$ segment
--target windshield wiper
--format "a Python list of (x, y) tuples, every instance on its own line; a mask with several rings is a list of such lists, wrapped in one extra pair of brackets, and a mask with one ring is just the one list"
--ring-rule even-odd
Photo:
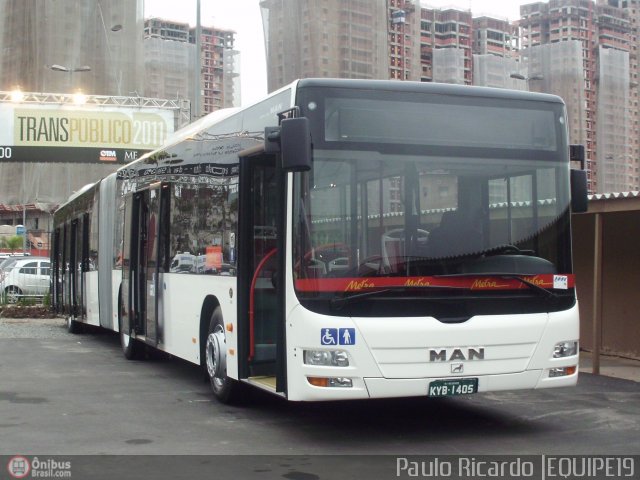
[(551, 290), (541, 286), (529, 281), (522, 277), (518, 275), (503, 275), (504, 277), (509, 278), (515, 279), (526, 285), (532, 289), (544, 295), (548, 298), (557, 299), (559, 298), (558, 294), (557, 294)]
[(330, 304), (332, 308), (339, 310), (349, 303), (354, 301), (358, 301), (373, 296), (380, 294), (384, 294), (393, 291), (401, 291), (405, 288), (397, 289), (385, 288), (387, 289), (372, 290), (354, 294), (345, 296), (336, 295), (330, 300)]
[(464, 288), (458, 287), (441, 286), (431, 285), (422, 285), (418, 287), (398, 287), (378, 289), (370, 290), (349, 295), (335, 295), (330, 301), (331, 307), (338, 310), (342, 308), (347, 304), (374, 296), (387, 294), (392, 292), (397, 293), (415, 292), (422, 289), (445, 290), (461, 290)]
[(518, 274), (499, 272), (492, 272), (486, 273), (466, 273), (458, 274), (436, 275), (437, 278), (460, 277), (466, 277), (470, 276), (475, 277), (498, 277), (514, 279), (529, 287), (533, 290), (543, 295), (548, 298), (558, 299), (559, 295), (551, 290), (529, 281)]

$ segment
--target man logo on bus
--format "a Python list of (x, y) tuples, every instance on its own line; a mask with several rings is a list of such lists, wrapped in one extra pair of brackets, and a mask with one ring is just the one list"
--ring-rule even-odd
[(482, 346), (477, 348), (469, 348), (464, 351), (460, 348), (450, 349), (429, 349), (429, 362), (444, 362), (474, 360), (484, 360), (484, 349)]

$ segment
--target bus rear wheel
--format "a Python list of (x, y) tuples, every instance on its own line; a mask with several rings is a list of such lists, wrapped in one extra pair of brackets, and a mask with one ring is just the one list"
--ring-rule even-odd
[(133, 360), (140, 357), (140, 351), (142, 347), (139, 343), (128, 334), (123, 331), (122, 321), (123, 307), (122, 294), (120, 290), (119, 295), (118, 327), (121, 345), (123, 353), (126, 359)]
[(83, 333), (82, 332), (82, 326), (79, 322), (75, 321), (70, 313), (67, 317), (67, 329), (68, 333), (75, 334)]
[(120, 340), (123, 353), (126, 359), (131, 360), (136, 359), (140, 357), (140, 351), (141, 345), (134, 339), (129, 335), (121, 331), (120, 334)]
[(219, 306), (215, 308), (212, 314), (206, 339), (205, 352), (205, 364), (213, 392), (217, 399), (223, 403), (231, 403), (236, 400), (238, 388), (237, 382), (227, 376), (227, 353), (226, 338), (221, 310)]

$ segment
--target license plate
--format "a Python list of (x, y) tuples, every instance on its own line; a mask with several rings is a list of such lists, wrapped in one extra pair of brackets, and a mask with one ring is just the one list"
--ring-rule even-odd
[(428, 389), (428, 397), (437, 397), (452, 396), (465, 395), (477, 393), (478, 387), (478, 378), (470, 378), (468, 379), (437, 380), (430, 382)]

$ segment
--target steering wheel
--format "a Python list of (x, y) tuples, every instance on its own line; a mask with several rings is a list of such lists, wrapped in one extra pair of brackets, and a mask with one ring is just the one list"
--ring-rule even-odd
[(521, 254), (527, 251), (520, 250), (517, 246), (510, 244), (503, 244), (501, 245), (497, 245), (486, 252), (485, 253), (486, 256), (489, 256), (503, 254)]
[(378, 275), (385, 273), (385, 269), (384, 260), (382, 255), (373, 255), (364, 259), (360, 264), (357, 269), (357, 275), (365, 277), (373, 274)]

